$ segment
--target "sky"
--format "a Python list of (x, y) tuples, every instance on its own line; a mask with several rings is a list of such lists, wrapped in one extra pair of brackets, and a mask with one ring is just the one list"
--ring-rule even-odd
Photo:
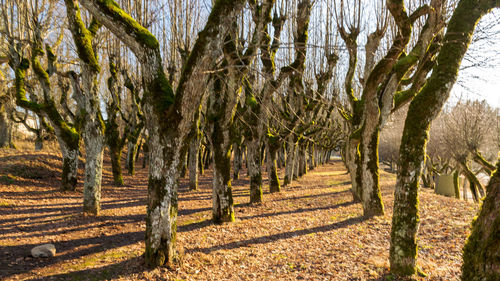
[(479, 23), (476, 29), (473, 41), (462, 63), (462, 68), (459, 72), (458, 80), (453, 89), (448, 103), (455, 103), (461, 99), (466, 99), (485, 100), (491, 105), (500, 109), (500, 11), (496, 10), (485, 16)]

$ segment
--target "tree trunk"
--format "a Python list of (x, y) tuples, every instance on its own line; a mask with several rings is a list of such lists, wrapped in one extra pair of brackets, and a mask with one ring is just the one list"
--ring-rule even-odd
[(242, 159), (240, 145), (236, 144), (232, 147), (234, 147), (233, 152), (234, 150), (233, 161), (233, 180), (238, 180), (239, 176), (239, 171), (240, 173)]
[(498, 280), (500, 275), (500, 182), (500, 157), (496, 166), (496, 170), (491, 177), (487, 189), (487, 194), (483, 202), (478, 216), (472, 223), (472, 230), (470, 235), (467, 240), (463, 250), (462, 280), (467, 281)]
[(87, 119), (84, 126), (84, 132), (83, 136), (85, 147), (85, 170), (84, 193), (83, 209), (84, 213), (98, 216), (100, 211), (101, 190), (102, 168), (103, 159), (104, 141), (103, 122), (97, 108), (87, 108)]
[(470, 186), (471, 193), (475, 202), (479, 202), (480, 199), (485, 195), (483, 186), (479, 180), (476, 176), (470, 169), (467, 164), (464, 159), (464, 161), (459, 161), (459, 165), (461, 166), (462, 170), (464, 173), (470, 184), (469, 186)]
[(76, 145), (68, 145), (63, 142), (58, 138), (62, 154), (63, 160), (62, 174), (61, 183), (61, 191), (73, 191), (76, 189), (78, 172), (79, 152), (79, 144), (77, 141)]
[(189, 149), (189, 164), (188, 162), (189, 170), (189, 186), (191, 190), (197, 190), (198, 188), (198, 166), (201, 137), (198, 133), (191, 139)]
[(457, 78), (461, 61), (471, 41), (476, 24), (482, 16), (486, 13), (495, 5), (494, 1), (484, 0), (460, 0), (452, 16), (445, 35), (442, 47), (431, 75), (423, 89), (416, 95), (409, 107), (401, 141), (398, 166), (398, 172), (396, 185), (391, 234), (390, 258), (391, 272), (397, 275), (413, 275), (416, 271), (417, 244), (416, 235), (419, 227), (418, 198), (419, 181), (425, 161), (425, 151), (428, 138), (428, 132), (432, 121), (438, 114), (448, 97), (452, 87)]
[(456, 199), (460, 199), (460, 180), (459, 176), (460, 176), (459, 170), (455, 170), (453, 174), (453, 182), (454, 186), (455, 196)]
[(280, 148), (281, 144), (278, 140), (273, 138), (267, 141), (267, 151), (268, 149), (267, 158), (267, 165), (269, 181), (269, 187), (271, 193), (280, 192), (281, 190), (277, 169), (277, 155)]
[[(198, 154), (199, 159), (198, 160), (198, 165), (199, 173), (200, 175), (204, 175), (204, 165), (203, 156), (206, 150), (206, 148), (205, 146), (200, 144), (200, 150)], [(201, 143), (201, 140), (200, 141)]]
[(294, 158), (296, 147), (296, 143), (292, 143), (293, 137), (289, 136), (288, 141), (286, 152), (285, 176), (284, 179), (283, 186), (288, 186), (286, 185), (290, 184), (293, 179), (294, 175), (294, 168), (295, 163), (294, 162)]
[(211, 134), (211, 140), (213, 156), (213, 164), (214, 162), (213, 172), (214, 176), (213, 181), (213, 193), (212, 197), (213, 205), (213, 219), (214, 223), (231, 222), (235, 221), (231, 183), (231, 145), (229, 136), (227, 131), (225, 132), (219, 127), (220, 123), (218, 122), (214, 122)]
[(360, 159), (361, 165), (358, 165), (358, 173), (357, 177), (360, 179), (361, 187), (362, 201), (364, 216), (368, 217), (384, 215), (384, 208), (381, 196), (379, 181), (379, 160), (378, 153), (379, 133), (378, 120), (370, 120), (375, 123), (370, 125), (374, 126), (373, 130), (368, 130), (369, 124), (368, 126), (369, 120), (365, 120), (365, 132), (371, 131), (372, 133), (370, 137), (363, 137), (359, 146), (360, 154)]
[[(12, 136), (13, 124), (9, 119), (7, 113), (7, 104), (3, 104), (1, 100), (0, 103), (0, 148), (15, 148), (12, 141)], [(7, 101), (4, 103), (6, 103), (11, 101)]]
[(135, 173), (135, 165), (137, 157), (136, 157), (138, 153), (138, 144), (136, 141), (135, 143), (129, 140), (127, 144), (126, 167), (128, 174), (133, 176)]
[(303, 145), (299, 145), (299, 149), (298, 162), (299, 163), (298, 168), (298, 176), (301, 177), (307, 173), (307, 144), (301, 144)]
[(247, 156), (248, 170), (250, 178), (250, 203), (258, 203), (262, 202), (263, 197), (262, 184), (262, 172), (261, 165), (262, 161), (260, 152), (261, 144), (260, 140), (254, 139), (247, 142)]
[(316, 152), (315, 145), (314, 143), (310, 143), (309, 146), (309, 170), (314, 170), (314, 169), (316, 166), (316, 160), (315, 154)]
[[(357, 150), (357, 144), (353, 139), (348, 139), (345, 145), (345, 161), (346, 167), (350, 175), (351, 181), (351, 190), (353, 197), (353, 202), (361, 202), (362, 194), (361, 184), (357, 181), (360, 180), (357, 176), (358, 175), (357, 168), (360, 164), (359, 165), (360, 158), (359, 154)], [(321, 158), (322, 160), (322, 164), (324, 164), (324, 158), (323, 154)]]
[(109, 146), (110, 157), (111, 159), (112, 171), (114, 183), (117, 186), (121, 186), (124, 184), (123, 179), (121, 166), (121, 162), (122, 148), (118, 147), (119, 146), (111, 145), (113, 146)]
[(135, 164), (137, 160), (139, 152), (139, 142), (142, 131), (143, 125), (140, 125), (138, 129), (136, 126), (138, 125), (132, 125), (131, 132), (128, 138), (127, 146), (126, 167), (127, 171), (129, 175), (134, 175), (135, 173)]

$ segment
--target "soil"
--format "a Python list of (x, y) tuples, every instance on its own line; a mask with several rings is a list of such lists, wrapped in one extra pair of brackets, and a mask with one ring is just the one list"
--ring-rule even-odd
[[(145, 267), (143, 260), (147, 187), (147, 169), (141, 168), (139, 160), (136, 176), (124, 175), (125, 186), (113, 186), (109, 158), (105, 158), (102, 191), (102, 214), (98, 217), (86, 217), (82, 215), (82, 182), (75, 192), (59, 192), (61, 164), (60, 155), (49, 151), (36, 152), (5, 149), (0, 152), (0, 279), (5, 280), (396, 280), (389, 273), (388, 255), (395, 175), (381, 171), (382, 195), (386, 210), (386, 216), (368, 219), (363, 217), (361, 205), (352, 201), (349, 176), (341, 162), (337, 160), (316, 168), (278, 193), (265, 192), (263, 204), (249, 205), (249, 181), (244, 169), (239, 180), (233, 181), (236, 222), (219, 225), (211, 223), (211, 171), (207, 169), (200, 179), (200, 190), (191, 192), (187, 188), (187, 178), (181, 179), (179, 195), (178, 240), (181, 263), (171, 268), (150, 269)], [(422, 189), (420, 195), (419, 265), (429, 276), (418, 280), (459, 280), (462, 248), (469, 231), (470, 223), (477, 210), (476, 204), (434, 194), (432, 190)], [(31, 248), (44, 243), (53, 243), (58, 251), (55, 257), (34, 259), (29, 257)], [(80, 180), (83, 173), (83, 163), (80, 168)], [(264, 189), (269, 190), (265, 180)]]

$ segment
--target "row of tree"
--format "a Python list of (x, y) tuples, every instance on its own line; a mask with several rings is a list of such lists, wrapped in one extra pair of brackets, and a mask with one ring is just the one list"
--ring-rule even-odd
[[(379, 182), (379, 142), (381, 130), (401, 107), (408, 105), (397, 162), (398, 170), (391, 237), (390, 259), (392, 273), (411, 276), (416, 270), (419, 183), (425, 164), (430, 125), (441, 110), (457, 77), (458, 69), (470, 43), (477, 22), (500, 3), (492, 0), (428, 1), (410, 1), (394, 0), (370, 2), (370, 9), (364, 9), (361, 1), (328, 0), (324, 2), (259, 0), (214, 0), (208, 12), (204, 1), (144, 1), (64, 0), (65, 17), (58, 21), (53, 20), (56, 14), (64, 14), (56, 0), (34, 1), (2, 0), (2, 62), (7, 62), (10, 69), (2, 86), (2, 107), (10, 119), (22, 120), (18, 114), (35, 114), (41, 131), (53, 131), (60, 146), (63, 159), (62, 189), (74, 190), (77, 180), (78, 155), (82, 138), (85, 152), (84, 212), (99, 215), (103, 150), (109, 147), (115, 184), (122, 184), (120, 157), (127, 144), (127, 165), (131, 174), (142, 137), (149, 161), (148, 202), (146, 225), (146, 263), (155, 266), (172, 263), (177, 258), (175, 250), (179, 176), (188, 168), (192, 189), (197, 187), (197, 170), (207, 162), (213, 161), (213, 218), (216, 223), (234, 221), (231, 176), (237, 177), (244, 153), (250, 179), (250, 203), (262, 202), (262, 164), (265, 156), (271, 192), (281, 191), (276, 167), (285, 165), (284, 185), (304, 173), (309, 165), (325, 161), (332, 150), (341, 148), (344, 161), (351, 176), (353, 198), (361, 203), (366, 217), (384, 215)], [(495, 267), (486, 267), (476, 258), (474, 262), (481, 271), (477, 275), (483, 277), (493, 274)], [(359, 59), (359, 35), (366, 35), (365, 54)], [(494, 197), (499, 188), (492, 179), (487, 190), (487, 198)], [(478, 147), (466, 156), (482, 157)], [(481, 235), (494, 235), (499, 232), (478, 230)], [(72, 43), (67, 42), (66, 28), (71, 33)], [(488, 223), (475, 223), (476, 228), (487, 227)], [(476, 239), (474, 243), (483, 243), (492, 240)], [(468, 174), (466, 162), (460, 171)], [(470, 268), (464, 267), (464, 276), (468, 276)], [(200, 18), (206, 18), (203, 27)]]

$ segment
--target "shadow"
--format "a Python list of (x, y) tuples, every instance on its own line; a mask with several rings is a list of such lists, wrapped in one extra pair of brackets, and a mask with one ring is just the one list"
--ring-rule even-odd
[(340, 222), (338, 222), (328, 225), (311, 228), (292, 231), (259, 237), (241, 241), (237, 241), (222, 245), (215, 246), (206, 248), (192, 248), (185, 251), (191, 253), (197, 252), (201, 252), (207, 254), (215, 251), (222, 250), (229, 250), (244, 247), (246, 247), (250, 245), (271, 243), (279, 240), (291, 238), (297, 236), (301, 236), (313, 233), (318, 233), (331, 231), (336, 229), (348, 227), (348, 226), (363, 222), (366, 218), (362, 216), (357, 216), (359, 217), (350, 218)]
[[(37, 206), (32, 206), (28, 209), (17, 210), (9, 212), (9, 214), (24, 214), (41, 213), (45, 213), (60, 212), (61, 214), (65, 213), (65, 214), (81, 212), (83, 207), (82, 206), (66, 207), (59, 207), (55, 206), (53, 207), (49, 205), (48, 207), (44, 207), (40, 208)], [(113, 203), (109, 204), (106, 202), (101, 202), (101, 209), (104, 210), (120, 208), (129, 207), (134, 207), (146, 204), (146, 199), (138, 199), (140, 200), (134, 199), (128, 200), (124, 202), (120, 201)], [(0, 211), (0, 215), (4, 212)], [(0, 220), (0, 223), (5, 222)]]
[(356, 203), (353, 201), (349, 201), (351, 202), (346, 202), (330, 206), (328, 206), (312, 208), (305, 209), (301, 208), (295, 210), (289, 211), (278, 212), (261, 214), (257, 215), (242, 217), (238, 217), (239, 219), (244, 220), (252, 219), (257, 218), (262, 218), (275, 216), (291, 214), (295, 214), (307, 212), (311, 212), (321, 210), (337, 209), (337, 208), (350, 206), (351, 205)]
[(62, 274), (47, 276), (40, 278), (26, 279), (31, 281), (54, 280), (101, 280), (122, 279), (127, 280), (126, 276), (136, 273), (143, 272), (148, 270), (144, 265), (144, 258), (141, 256), (139, 256), (117, 263), (101, 267), (74, 271)]
[(274, 201), (280, 201), (295, 200), (309, 198), (314, 198), (327, 196), (331, 196), (340, 195), (346, 193), (350, 193), (350, 189), (347, 190), (337, 191), (336, 192), (324, 193), (312, 195), (297, 196), (293, 197), (289, 197), (273, 200)]
[[(89, 255), (111, 249), (133, 244), (143, 240), (145, 235), (143, 231), (133, 232), (121, 233), (113, 235), (103, 235), (89, 238), (85, 238), (65, 241), (53, 242), (58, 252), (55, 257), (42, 259), (33, 259), (17, 261), (19, 257), (27, 257), (30, 253), (31, 249), (40, 244), (29, 244), (13, 246), (7, 246), (1, 248), (2, 255), (0, 257), (0, 279), (4, 278), (8, 279), (9, 276), (26, 272), (72, 259), (78, 259), (85, 255)], [(71, 251), (76, 248), (83, 248), (79, 250)]]
[(205, 220), (188, 224), (184, 225), (178, 226), (177, 232), (187, 232), (203, 228), (214, 224), (212, 220), (213, 219), (207, 219)]
[[(95, 224), (91, 227), (97, 228), (101, 228), (109, 226), (117, 226), (130, 223), (136, 223), (145, 221), (146, 215), (139, 215), (115, 216), (102, 216), (79, 219), (74, 217), (67, 217), (63, 219), (68, 219), (65, 229), (61, 229), (60, 225), (54, 224), (54, 221), (48, 221), (44, 224), (37, 224), (32, 226), (18, 227), (13, 227), (5, 231), (4, 233), (16, 233), (17, 235), (10, 236), (6, 235), (1, 238), (6, 239), (13, 239), (57, 235), (80, 231), (88, 229), (88, 224)], [(41, 232), (34, 234), (29, 234), (33, 232)], [(58, 230), (51, 230), (57, 227)]]
[(212, 208), (206, 207), (206, 208), (188, 209), (180, 209), (178, 210), (178, 214), (179, 216), (190, 215), (196, 213), (205, 211), (209, 211), (213, 209)]

